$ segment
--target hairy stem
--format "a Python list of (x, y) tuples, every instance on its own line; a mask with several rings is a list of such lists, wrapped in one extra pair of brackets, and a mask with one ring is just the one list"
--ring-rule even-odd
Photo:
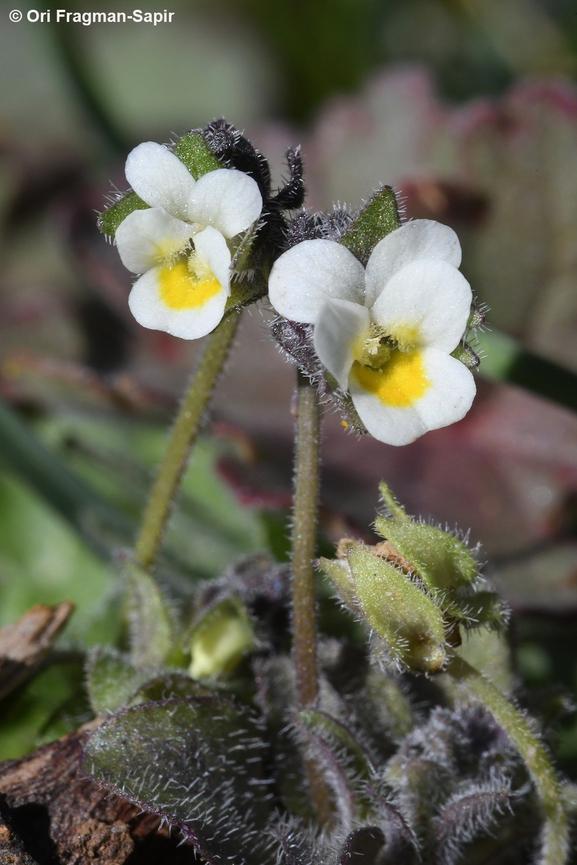
[(562, 787), (544, 747), (526, 719), (512, 703), (484, 676), (460, 657), (455, 656), (451, 662), (448, 671), (469, 694), (483, 703), (519, 750), (534, 783), (542, 805), (545, 819), (539, 865), (565, 865), (569, 851), (569, 821)]
[[(314, 561), (316, 542), (317, 520), (320, 480), (320, 410), (317, 392), (299, 371), (297, 377), (297, 402), (295, 471), (293, 511), (292, 556), (293, 586), (293, 652), (296, 670), (298, 704), (304, 709), (314, 703), (318, 693), (314, 577)], [(328, 791), (313, 760), (306, 760), (306, 768), (311, 798), (318, 820), (323, 825), (328, 825), (334, 817)]]
[(320, 469), (320, 412), (317, 393), (302, 374), (298, 372), (297, 400), (295, 479), (293, 513), (292, 558), (293, 580), (293, 633), (298, 695), (300, 707), (307, 707), (315, 701), (317, 691), (316, 637), (314, 582), (314, 566), (313, 561), (315, 553)]
[(190, 450), (198, 435), (205, 412), (210, 402), (216, 383), (229, 353), (239, 322), (239, 314), (232, 311), (219, 325), (210, 336), (206, 348), (188, 391), (182, 403), (170, 436), (167, 448), (154, 483), (145, 511), (135, 547), (136, 563), (147, 570), (156, 560), (173, 502), (186, 466)]

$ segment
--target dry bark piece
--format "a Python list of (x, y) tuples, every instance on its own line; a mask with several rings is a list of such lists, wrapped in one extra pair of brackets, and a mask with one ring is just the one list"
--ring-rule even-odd
[(71, 602), (66, 601), (55, 607), (40, 605), (34, 606), (15, 623), (0, 629), (0, 700), (25, 681), (49, 652), (56, 638), (66, 623), (75, 607)]
[(12, 865), (88, 865), (91, 861), (103, 865), (152, 865), (161, 861), (165, 865), (193, 865), (198, 862), (189, 844), (178, 846), (180, 837), (169, 838), (167, 828), (159, 829), (159, 818), (153, 815), (140, 813), (137, 807), (104, 790), (87, 777), (82, 765), (83, 748), (89, 732), (87, 728), (43, 747), (27, 757), (0, 764), (0, 813), (9, 826), (8, 834), (2, 835), (3, 828), (0, 822), (0, 842), (6, 836), (6, 848), (0, 847), (0, 862)]
[(10, 827), (0, 816), (0, 861), (5, 865), (36, 865), (35, 861), (25, 850), (20, 840), (15, 836)]

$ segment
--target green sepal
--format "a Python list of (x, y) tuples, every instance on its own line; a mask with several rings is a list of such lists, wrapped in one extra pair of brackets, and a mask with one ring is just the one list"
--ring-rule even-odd
[(98, 228), (105, 234), (111, 237), (114, 237), (119, 226), (129, 214), (137, 210), (149, 209), (149, 205), (144, 202), (135, 192), (128, 192), (121, 198), (104, 211), (98, 218)]
[(347, 391), (342, 391), (339, 384), (332, 374), (328, 370), (324, 370), (324, 375), (327, 390), (342, 416), (341, 424), (346, 431), (352, 430), (360, 435), (367, 435), (368, 432), (364, 424), (361, 420), (350, 396)]
[(486, 315), (487, 307), (484, 305), (478, 306), (473, 304), (470, 311), (466, 326), (467, 330), (474, 330), (481, 327), (484, 324)]
[(363, 610), (356, 593), (355, 584), (349, 563), (346, 559), (342, 558), (334, 560), (330, 560), (323, 557), (318, 560), (318, 566), (323, 573), (330, 579), (343, 603), (351, 612), (363, 615)]
[(387, 643), (394, 660), (417, 672), (434, 673), (441, 670), (446, 661), (445, 627), (441, 611), (432, 599), (427, 595), (399, 569), (366, 547), (356, 547), (349, 552), (348, 557), (356, 593), (368, 625)]
[(376, 191), (362, 210), (350, 229), (339, 239), (348, 249), (365, 265), (372, 251), (378, 242), (401, 225), (395, 193), (390, 186), (384, 186)]
[(437, 527), (411, 520), (403, 523), (378, 516), (375, 521), (375, 526), (378, 533), (392, 544), (395, 549), (407, 562), (423, 581), (429, 590), (447, 591), (473, 582), (478, 575), (478, 565), (474, 557), (463, 542)]
[(86, 684), (92, 709), (97, 716), (112, 712), (127, 704), (133, 692), (158, 673), (158, 668), (147, 666), (135, 666), (128, 655), (121, 653), (110, 647), (102, 647), (98, 646), (91, 651), (88, 657), (86, 672)]
[(256, 278), (250, 281), (248, 280), (235, 280), (231, 282), (231, 292), (227, 300), (225, 308), (225, 314), (231, 310), (236, 309), (241, 309), (266, 295), (268, 287), (262, 280)]
[(451, 356), (458, 360), (471, 370), (478, 368), (481, 362), (479, 355), (473, 350), (469, 344), (465, 343), (461, 343), (451, 352)]
[(397, 501), (388, 485), (383, 480), (379, 484), (379, 492), (382, 500), (388, 512), (391, 519), (401, 523), (412, 522), (411, 518), (406, 512), (403, 506)]
[(195, 180), (207, 173), (223, 167), (218, 159), (209, 147), (200, 132), (190, 132), (179, 138), (174, 147), (174, 153), (180, 159), (190, 172)]
[(183, 658), (176, 631), (176, 619), (174, 611), (155, 580), (150, 573), (139, 567), (133, 562), (127, 562), (125, 566), (126, 582), (126, 606), (130, 629), (130, 655), (132, 663), (138, 666), (157, 666), (167, 663), (182, 664)]
[(207, 610), (202, 617), (196, 621), (191, 634), (190, 643), (191, 656), (190, 675), (195, 679), (229, 674), (234, 671), (244, 655), (255, 647), (257, 641), (252, 623), (248, 614), (240, 602), (234, 598), (226, 598)]
[[(252, 260), (252, 250), (261, 225), (258, 220), (242, 234), (235, 246), (234, 252), (231, 263), (231, 270), (233, 274), (242, 276), (248, 272), (254, 272), (254, 263)], [(263, 278), (264, 288), (264, 293), (266, 293), (267, 287), (267, 281)]]
[[(507, 623), (509, 616), (509, 611), (507, 606), (499, 597), (495, 591), (483, 590), (464, 597), (459, 597), (459, 593), (451, 594), (451, 605), (458, 610), (457, 615), (463, 620), (462, 624), (466, 627), (472, 628), (482, 626), (495, 630), (502, 629)], [(456, 614), (451, 611), (452, 616)]]

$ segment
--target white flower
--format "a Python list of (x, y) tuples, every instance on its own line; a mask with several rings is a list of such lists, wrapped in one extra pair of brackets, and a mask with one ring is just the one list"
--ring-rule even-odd
[(269, 281), (269, 300), (280, 314), (292, 320), (314, 324), (314, 345), (319, 358), (344, 390), (349, 391), (356, 410), (369, 432), (377, 439), (396, 446), (409, 443), (427, 431), (445, 426), (462, 418), (470, 407), (476, 391), (473, 375), (461, 362), (450, 356), (464, 334), (472, 300), (470, 285), (458, 270), (462, 254), (457, 236), (451, 228), (429, 220), (408, 222), (384, 238), (375, 246), (365, 269), (344, 245), (326, 239), (307, 240), (286, 251), (274, 264)]
[(115, 237), (121, 260), (128, 269), (141, 276), (135, 283), (129, 297), (129, 306), (137, 321), (144, 327), (161, 330), (185, 339), (196, 339), (212, 331), (221, 320), (230, 291), (230, 271), (231, 255), (227, 240), (250, 227), (260, 216), (262, 200), (256, 181), (242, 172), (230, 169), (218, 169), (195, 179), (178, 157), (164, 146), (148, 141), (132, 150), (126, 161), (126, 177), (133, 189), (151, 209), (133, 211), (119, 225)]

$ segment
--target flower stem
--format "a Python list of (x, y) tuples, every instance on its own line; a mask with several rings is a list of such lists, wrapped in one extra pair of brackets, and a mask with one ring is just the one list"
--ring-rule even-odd
[(512, 703), (484, 676), (460, 657), (454, 656), (448, 669), (449, 674), (474, 698), (479, 699), (493, 715), (495, 719), (518, 749), (533, 781), (542, 805), (545, 819), (539, 865), (565, 865), (569, 851), (569, 826), (568, 811), (562, 787), (544, 747), (526, 719)]
[(293, 591), (293, 647), (296, 669), (298, 699), (301, 707), (305, 708), (314, 703), (317, 693), (316, 635), (314, 583), (314, 560), (316, 541), (317, 517), (320, 477), (320, 412), (317, 392), (299, 371), (297, 386), (296, 444), (292, 547)]
[(184, 472), (190, 451), (198, 435), (205, 412), (210, 402), (216, 383), (225, 363), (237, 329), (240, 317), (237, 312), (231, 312), (218, 326), (210, 336), (199, 366), (191, 382), (190, 387), (182, 403), (170, 436), (167, 448), (154, 483), (145, 511), (135, 547), (136, 563), (145, 569), (150, 568), (156, 560), (174, 499)]
[[(295, 662), (298, 701), (301, 708), (306, 708), (315, 702), (318, 692), (314, 579), (314, 561), (316, 542), (317, 519), (320, 479), (320, 410), (317, 391), (310, 384), (305, 376), (297, 372), (296, 439), (292, 545), (293, 597), (293, 654)], [(329, 826), (334, 815), (328, 791), (313, 761), (306, 759), (306, 769), (312, 803), (318, 819), (321, 825)]]

